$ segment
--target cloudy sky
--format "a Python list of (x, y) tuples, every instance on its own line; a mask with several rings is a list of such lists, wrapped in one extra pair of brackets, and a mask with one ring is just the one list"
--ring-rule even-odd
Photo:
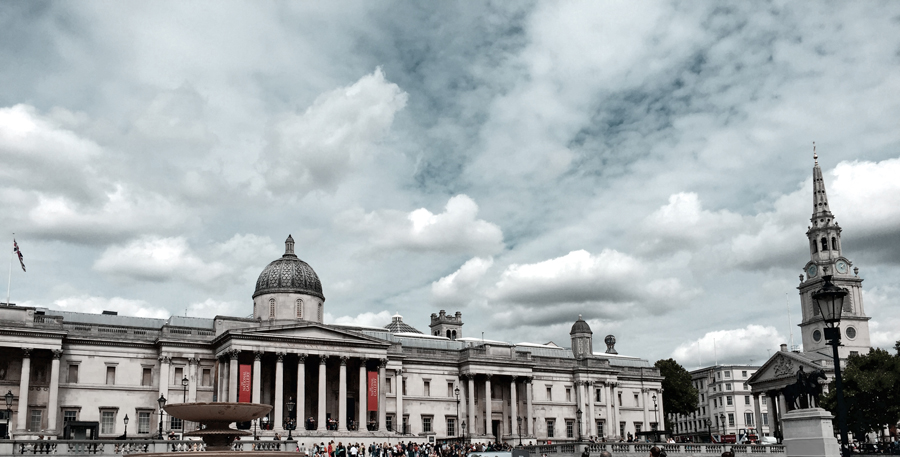
[(426, 333), (432, 311), (463, 312), (465, 336), (568, 345), (568, 330), (580, 313), (591, 324), (599, 352), (604, 334), (616, 334), (619, 352), (654, 360), (674, 356), (688, 368), (712, 363), (714, 339), (719, 362), (760, 363), (790, 337), (789, 314), (799, 344), (798, 276), (809, 257), (805, 233), (812, 210), (812, 142), (816, 142), (833, 210), (843, 229), (843, 252), (860, 268), (874, 345), (892, 348), (900, 327), (900, 5), (896, 2), (258, 2), (6, 2), (0, 8), (0, 233), (17, 235), (29, 272), (12, 266), (11, 302), (55, 309), (160, 317), (252, 314), (251, 297), (259, 271), (283, 253), (285, 236), (293, 234), (298, 255), (313, 266), (324, 284), (327, 321), (385, 325), (394, 313)]

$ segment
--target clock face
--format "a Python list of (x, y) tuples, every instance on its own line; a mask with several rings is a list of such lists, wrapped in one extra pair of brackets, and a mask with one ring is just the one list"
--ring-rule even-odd
[(815, 265), (810, 265), (807, 270), (807, 273), (810, 278), (815, 277), (817, 273), (817, 266)]
[(839, 260), (835, 265), (837, 272), (844, 274), (848, 273), (848, 264), (842, 260)]

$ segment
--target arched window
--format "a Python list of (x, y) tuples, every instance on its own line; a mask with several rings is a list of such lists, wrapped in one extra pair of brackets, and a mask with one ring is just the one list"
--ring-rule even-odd
[(451, 332), (448, 328), (448, 330), (446, 330), (446, 337), (449, 339), (451, 336)]
[(451, 334), (451, 338), (452, 340), (456, 340), (457, 337), (457, 333), (454, 329)]
[(838, 248), (837, 244), (836, 237), (832, 237), (831, 241), (832, 249), (837, 250)]
[(276, 302), (274, 298), (273, 298), (269, 300), (269, 305), (270, 319), (274, 319), (275, 318), (276, 306), (275, 307)]
[(296, 302), (296, 316), (297, 318), (301, 318), (303, 317), (302, 313), (303, 303), (302, 299), (297, 299)]
[(318, 309), (318, 320), (319, 322), (323, 322), (323, 305), (320, 303), (319, 302)]
[(811, 241), (812, 253), (817, 253), (818, 251), (818, 246), (814, 239)]
[(822, 251), (827, 251), (828, 249), (828, 244), (827, 239), (826, 237), (822, 237), (821, 240), (821, 246)]

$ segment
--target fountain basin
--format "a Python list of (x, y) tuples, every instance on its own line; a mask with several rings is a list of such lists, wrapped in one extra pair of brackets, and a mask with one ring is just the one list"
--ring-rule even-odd
[(228, 402), (196, 402), (192, 403), (169, 404), (164, 407), (167, 413), (179, 419), (206, 424), (212, 422), (244, 422), (253, 420), (263, 417), (272, 410), (272, 406), (263, 404)]

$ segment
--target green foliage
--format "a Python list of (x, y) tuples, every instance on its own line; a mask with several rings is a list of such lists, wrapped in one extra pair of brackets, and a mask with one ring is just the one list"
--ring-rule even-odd
[[(693, 385), (690, 373), (674, 360), (670, 359), (658, 360), (655, 364), (664, 378), (662, 382), (663, 394), (663, 408), (665, 413), (681, 414), (685, 415), (690, 414), (698, 408), (699, 392)], [(666, 418), (666, 430), (674, 430), (672, 425)]]
[[(849, 429), (857, 436), (873, 431), (880, 431), (886, 426), (896, 424), (900, 418), (900, 354), (893, 355), (883, 349), (873, 349), (869, 354), (858, 356), (850, 356), (842, 372), (843, 388)], [(822, 400), (822, 406), (830, 411), (837, 417), (837, 400), (835, 384), (833, 380), (829, 387), (829, 392)], [(900, 348), (899, 341), (896, 347)]]

